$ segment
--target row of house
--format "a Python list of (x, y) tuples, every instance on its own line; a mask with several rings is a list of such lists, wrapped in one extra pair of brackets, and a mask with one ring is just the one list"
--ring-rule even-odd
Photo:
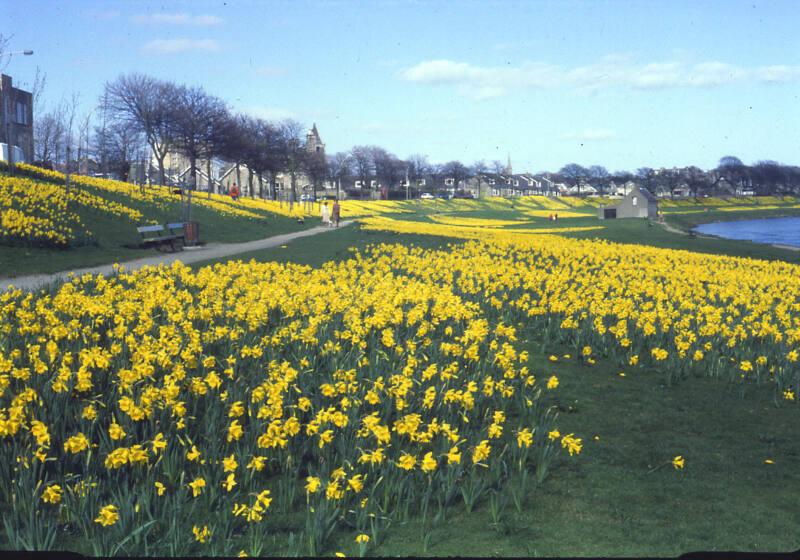
[[(329, 179), (315, 186), (309, 176), (301, 172), (295, 174), (294, 179), (298, 195), (316, 192), (317, 196), (346, 196), (384, 198), (390, 196), (390, 191), (412, 189), (420, 193), (446, 193), (477, 198), (490, 196), (509, 197), (537, 195), (544, 196), (603, 196), (624, 197), (637, 187), (643, 187), (638, 181), (610, 182), (601, 188), (584, 181), (577, 185), (568, 185), (559, 181), (551, 174), (514, 173), (509, 159), (507, 166), (498, 173), (485, 172), (460, 180), (441, 174), (428, 174), (418, 179), (403, 179), (392, 185), (383, 185), (379, 179), (362, 180), (352, 177)], [(291, 190), (292, 177), (287, 173), (279, 173), (268, 182), (266, 177), (259, 178), (244, 165), (235, 165), (222, 161), (199, 161), (197, 171), (197, 190), (227, 192), (236, 184), (243, 196), (263, 196), (288, 197)], [(167, 156), (165, 163), (167, 180), (170, 184), (181, 185), (188, 183), (191, 165), (185, 156), (175, 153)], [(157, 169), (154, 163), (139, 162), (132, 166), (129, 180), (140, 183), (155, 180)], [(670, 189), (662, 185), (651, 186), (650, 195), (658, 198), (669, 197), (685, 197), (690, 195), (690, 188), (684, 183)], [(307, 151), (325, 156), (325, 147), (315, 123), (307, 133), (305, 147)], [(747, 194), (721, 180), (718, 184), (718, 192), (734, 195)]]

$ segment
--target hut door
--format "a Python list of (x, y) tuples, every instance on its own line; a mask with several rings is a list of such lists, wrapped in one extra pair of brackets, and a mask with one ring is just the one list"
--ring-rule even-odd
[(606, 208), (608, 209), (604, 209), (604, 219), (616, 219), (617, 217), (617, 212), (616, 208)]

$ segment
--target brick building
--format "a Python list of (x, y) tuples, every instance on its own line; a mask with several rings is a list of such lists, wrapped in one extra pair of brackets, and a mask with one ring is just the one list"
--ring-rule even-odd
[[(31, 93), (14, 87), (10, 76), (3, 74), (0, 77), (0, 144), (8, 145), (10, 136), (12, 145), (18, 147), (21, 151), (25, 162), (32, 162), (34, 158), (33, 125), (33, 98)], [(7, 149), (5, 145), (0, 152), (4, 161), (7, 157)], [(19, 161), (19, 152), (15, 150), (14, 159)]]

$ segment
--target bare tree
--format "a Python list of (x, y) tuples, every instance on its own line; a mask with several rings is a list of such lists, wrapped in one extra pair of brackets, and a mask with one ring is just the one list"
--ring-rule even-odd
[(59, 151), (64, 139), (63, 114), (63, 106), (60, 105), (49, 111), (38, 114), (34, 124), (34, 158), (37, 163), (46, 167), (52, 168), (54, 164), (58, 161)]
[(623, 185), (623, 194), (627, 195), (627, 182), (634, 180), (634, 175), (628, 171), (624, 170), (618, 170), (613, 173), (612, 179), (615, 183)]
[(145, 143), (141, 132), (122, 123), (114, 123), (106, 129), (105, 139), (106, 145), (101, 147), (98, 139), (96, 146), (104, 152), (105, 162), (107, 170), (119, 177), (124, 181), (128, 180), (131, 164), (142, 156)]
[(738, 157), (732, 156), (725, 156), (719, 160), (718, 167), (714, 170), (717, 175), (717, 182), (723, 179), (737, 188), (742, 189), (751, 182), (750, 170)]
[(444, 166), (440, 164), (430, 164), (429, 166), (428, 173), (432, 179), (433, 183), (433, 191), (440, 189), (444, 175)]
[(443, 166), (443, 172), (446, 178), (453, 181), (454, 195), (461, 182), (466, 180), (469, 176), (469, 169), (459, 161), (450, 161)]
[(360, 183), (362, 189), (370, 189), (370, 183), (374, 168), (372, 157), (371, 147), (367, 146), (354, 146), (350, 152), (353, 163), (353, 168), (356, 177)]
[(241, 167), (247, 158), (252, 140), (250, 133), (251, 126), (250, 121), (250, 117), (242, 114), (237, 114), (233, 115), (229, 115), (229, 120), (226, 126), (227, 133), (220, 138), (221, 142), (219, 146), (219, 156), (232, 163), (233, 163), (236, 176), (236, 183), (241, 189)]
[(648, 190), (652, 189), (653, 183), (654, 185), (655, 171), (651, 168), (647, 167), (643, 167), (636, 170), (635, 174), (641, 185)]
[(164, 160), (173, 146), (172, 118), (176, 115), (174, 110), (177, 103), (178, 88), (173, 84), (144, 75), (135, 73), (121, 76), (105, 85), (105, 94), (110, 115), (116, 120), (138, 128), (144, 135), (158, 166), (160, 184), (165, 184)]
[(775, 194), (783, 191), (783, 188), (786, 183), (786, 175), (784, 167), (776, 161), (768, 160), (763, 160), (755, 163), (752, 168), (753, 182), (756, 187), (759, 194)]
[(596, 165), (592, 165), (588, 170), (589, 177), (594, 185), (592, 186), (597, 186), (601, 195), (605, 194), (607, 188), (610, 181), (610, 174), (604, 166)]
[(208, 185), (208, 198), (214, 191), (214, 182), (212, 174), (212, 160), (223, 152), (223, 146), (226, 138), (232, 131), (234, 125), (227, 108), (224, 103), (218, 100), (217, 106), (207, 115), (207, 119), (204, 123), (204, 130), (201, 135), (201, 142), (206, 165), (205, 171)]
[(74, 91), (71, 96), (70, 101), (66, 103), (64, 113), (65, 147), (65, 164), (66, 186), (67, 193), (69, 194), (71, 187), (70, 172), (71, 174), (71, 164), (73, 149), (75, 119), (77, 113), (80, 100), (80, 94)]
[(290, 180), (291, 198), (290, 205), (297, 201), (297, 178), (302, 171), (305, 160), (301, 137), (304, 130), (302, 124), (294, 120), (288, 119), (282, 122), (280, 127), (282, 136), (286, 147), (283, 169), (289, 174)]
[(588, 170), (579, 164), (571, 163), (566, 165), (559, 170), (559, 174), (561, 175), (576, 186), (578, 194), (580, 194), (582, 183), (589, 174)]
[(184, 193), (184, 221), (191, 222), (191, 205), (192, 191), (196, 190), (197, 184), (198, 161), (207, 155), (207, 150), (215, 133), (215, 127), (224, 120), (226, 113), (224, 102), (218, 98), (210, 95), (199, 87), (178, 87), (175, 102), (170, 119), (172, 135), (175, 146), (189, 161), (189, 179), (188, 192)]
[(327, 162), (323, 153), (314, 151), (306, 151), (304, 166), (307, 174), (312, 183), (314, 201), (317, 197), (317, 191), (329, 177), (329, 170)]
[(83, 174), (88, 174), (88, 160), (91, 131), (91, 122), (92, 112), (90, 111), (84, 118), (79, 121), (78, 126), (77, 160), (77, 172)]
[(484, 177), (488, 171), (488, 166), (484, 160), (477, 160), (472, 166), (471, 170), (475, 177), (477, 184), (477, 188), (478, 198), (480, 199), (482, 195), (481, 190), (482, 183)]
[(408, 168), (408, 174), (409, 180), (413, 182), (415, 186), (419, 186), (421, 180), (428, 174), (430, 165), (426, 156), (419, 154), (413, 154), (407, 158)]
[(381, 186), (390, 189), (394, 188), (404, 177), (405, 173), (405, 163), (400, 160), (393, 154), (378, 146), (371, 146), (370, 150), (376, 178)]
[(341, 182), (352, 176), (353, 166), (353, 160), (350, 154), (343, 152), (338, 152), (329, 157), (328, 162), (329, 170), (329, 174), (336, 182), (337, 198), (339, 198), (341, 189)]

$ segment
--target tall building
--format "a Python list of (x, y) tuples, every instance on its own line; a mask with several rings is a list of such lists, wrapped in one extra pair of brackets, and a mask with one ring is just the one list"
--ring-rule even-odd
[(313, 153), (320, 153), (324, 158), (325, 152), (325, 145), (321, 139), (315, 123), (309, 131), (306, 136), (306, 151)]
[[(34, 158), (33, 135), (33, 98), (31, 93), (14, 87), (10, 76), (3, 74), (0, 77), (0, 144), (10, 144), (17, 147), (21, 150), (24, 161), (32, 162)], [(2, 150), (3, 157), (1, 159), (7, 159), (7, 148)], [(14, 151), (14, 159), (18, 160), (18, 152)]]

